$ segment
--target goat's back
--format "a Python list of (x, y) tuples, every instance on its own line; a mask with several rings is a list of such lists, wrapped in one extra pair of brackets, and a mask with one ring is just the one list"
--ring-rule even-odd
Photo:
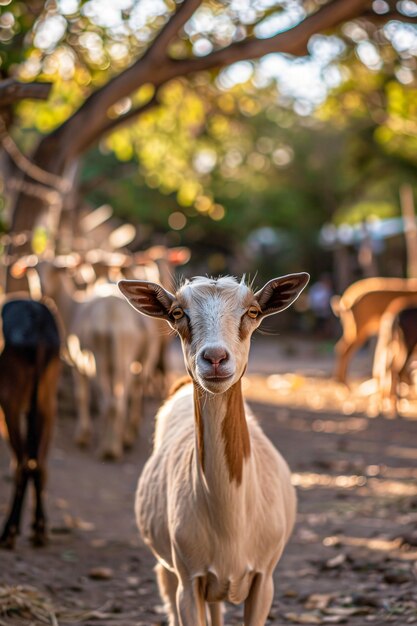
[(2, 331), (5, 348), (12, 348), (25, 353), (27, 359), (34, 359), (36, 355), (36, 350), (41, 346), (47, 351), (55, 354), (59, 353), (61, 342), (59, 328), (55, 316), (44, 302), (27, 299), (14, 299), (5, 302), (1, 311)]
[(341, 297), (340, 302), (342, 308), (350, 308), (361, 299), (369, 295), (378, 293), (381, 294), (389, 292), (396, 292), (400, 295), (412, 292), (417, 292), (417, 279), (390, 278), (380, 277), (373, 277), (360, 280), (347, 287)]

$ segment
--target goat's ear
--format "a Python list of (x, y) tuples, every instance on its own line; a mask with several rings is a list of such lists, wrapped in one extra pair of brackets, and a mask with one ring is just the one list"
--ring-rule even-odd
[(123, 280), (118, 282), (119, 289), (133, 307), (143, 314), (161, 319), (169, 320), (169, 311), (174, 300), (174, 296), (157, 283), (141, 280)]
[(307, 284), (310, 277), (308, 273), (302, 272), (272, 279), (260, 290), (254, 295), (261, 308), (263, 317), (280, 312), (284, 310), (292, 304), (298, 297)]

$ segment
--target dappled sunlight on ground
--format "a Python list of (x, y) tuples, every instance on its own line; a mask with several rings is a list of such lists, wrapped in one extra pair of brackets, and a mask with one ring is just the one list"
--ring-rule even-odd
[[(351, 389), (332, 381), (332, 354), (309, 344), (301, 351), (292, 350), (288, 358), (271, 342), (255, 345), (253, 368), (244, 380), (244, 393), (263, 429), (290, 465), (299, 503), (296, 527), (275, 574), (275, 597), (268, 622), (272, 626), (296, 624), (345, 624), (349, 626), (417, 624), (417, 482), (416, 411), (412, 394), (407, 399), (412, 409), (406, 418), (387, 419), (369, 410), (369, 401), (375, 391), (367, 375), (368, 362), (360, 361), (358, 369), (353, 368)], [(15, 554), (0, 553), (8, 583), (30, 585), (44, 592), (61, 610), (59, 615), (82, 614), (77, 623), (99, 621), (104, 626), (160, 626), (165, 623), (153, 573), (154, 559), (139, 539), (132, 510), (137, 479), (151, 446), (154, 415), (160, 402), (147, 400), (139, 441), (122, 461), (112, 464), (99, 462), (93, 450), (79, 450), (73, 445), (74, 415), (61, 409), (49, 464), (48, 513), (52, 531), (50, 544), (44, 551), (34, 551), (27, 543), (27, 522)], [(11, 477), (5, 443), (0, 441), (0, 519), (4, 514)], [(242, 624), (242, 607), (227, 607), (226, 625)], [(178, 348), (172, 380), (181, 375), (182, 358)], [(100, 423), (95, 419), (96, 435)], [(61, 617), (60, 626), (68, 623)]]
[[(309, 411), (322, 412), (333, 412), (344, 415), (363, 414), (370, 418), (375, 417), (380, 413), (379, 398), (374, 380), (355, 380), (348, 387), (329, 378), (302, 375), (295, 373), (288, 373), (265, 376), (256, 374), (244, 377), (244, 393), (248, 400), (262, 400), (278, 405), (289, 407), (305, 408)], [(402, 389), (403, 393), (409, 396), (400, 400), (398, 410), (403, 418), (417, 419), (417, 394), (415, 389), (403, 384)], [(347, 421), (354, 428), (355, 422)], [(322, 427), (332, 428), (330, 423)]]

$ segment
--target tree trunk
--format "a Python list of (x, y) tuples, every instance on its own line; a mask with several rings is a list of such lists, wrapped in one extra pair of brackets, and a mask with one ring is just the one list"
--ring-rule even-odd
[(414, 200), (412, 187), (408, 184), (403, 184), (400, 189), (400, 200), (402, 212), (404, 228), (404, 233), (406, 245), (407, 259), (407, 278), (417, 278), (417, 229), (415, 213)]

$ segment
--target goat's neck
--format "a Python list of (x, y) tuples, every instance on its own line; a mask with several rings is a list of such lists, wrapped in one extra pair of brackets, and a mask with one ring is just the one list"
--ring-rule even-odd
[(194, 385), (194, 397), (197, 477), (200, 486), (209, 498), (217, 502), (224, 500), (223, 504), (227, 507), (230, 497), (244, 496), (245, 486), (245, 481), (248, 477), (250, 453), (250, 438), (245, 413), (240, 380), (225, 393), (213, 395), (202, 392)]

